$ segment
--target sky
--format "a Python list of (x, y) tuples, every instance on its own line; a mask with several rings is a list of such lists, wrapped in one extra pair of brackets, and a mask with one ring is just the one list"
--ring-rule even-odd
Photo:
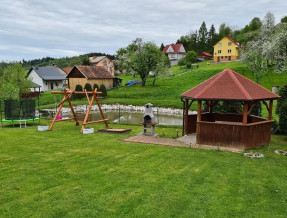
[(268, 11), (274, 13), (277, 24), (283, 16), (287, 16), (287, 0), (281, 0), (199, 0), (108, 0), (104, 1), (92, 0), (52, 0), (48, 1), (40, 0), (0, 0), (0, 60), (5, 62), (36, 59), (49, 56), (54, 58), (75, 56), (92, 52), (99, 52), (113, 54), (120, 48), (125, 47), (138, 37), (146, 41), (154, 41), (159, 47), (161, 43), (168, 44), (175, 43), (180, 36), (199, 29), (200, 25), (205, 20), (208, 30), (213, 23), (217, 30), (220, 24), (224, 23), (236, 29), (242, 28), (255, 17), (262, 19)]

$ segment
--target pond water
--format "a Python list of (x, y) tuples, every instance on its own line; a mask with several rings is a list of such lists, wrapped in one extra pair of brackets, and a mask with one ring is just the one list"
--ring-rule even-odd
[[(103, 112), (106, 118), (109, 118), (111, 123), (128, 124), (139, 124), (143, 121), (143, 117), (145, 108), (140, 106), (136, 106), (128, 105), (130, 106), (122, 105), (102, 105)], [(156, 108), (154, 111), (155, 121), (160, 125), (171, 125), (182, 126), (182, 110), (178, 109), (166, 108)], [(83, 119), (88, 108), (88, 105), (80, 105), (73, 108), (79, 115), (79, 120)], [(98, 108), (94, 106), (91, 111), (91, 120), (100, 120), (102, 119)], [(44, 109), (40, 111), (42, 117), (53, 117), (56, 112), (56, 109)], [(61, 113), (64, 117), (72, 117), (72, 114), (70, 108), (62, 108)]]
[[(110, 119), (110, 122), (124, 124), (138, 124), (143, 121), (143, 113), (123, 112), (107, 111), (105, 112), (104, 113), (105, 117)], [(178, 115), (173, 115), (159, 114), (155, 113), (154, 116), (155, 116), (155, 120), (158, 124), (159, 125), (182, 125), (182, 116)], [(101, 117), (100, 113), (94, 113), (93, 111), (92, 116), (92, 120), (97, 120), (101, 119)]]

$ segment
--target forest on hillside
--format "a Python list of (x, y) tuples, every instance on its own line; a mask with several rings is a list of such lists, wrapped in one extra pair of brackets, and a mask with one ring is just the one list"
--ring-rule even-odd
[[(219, 40), (225, 36), (232, 36), (233, 40), (240, 43), (244, 47), (248, 42), (253, 40), (258, 37), (263, 23), (265, 18), (261, 19), (255, 16), (244, 28), (240, 29), (236, 29), (235, 27), (229, 26), (225, 23), (221, 23), (217, 32), (213, 23), (208, 30), (208, 28), (204, 20), (198, 30), (191, 30), (188, 34), (181, 36), (175, 43), (182, 43), (184, 47), (187, 52), (193, 50), (198, 54), (202, 52), (207, 52), (213, 54), (213, 47)], [(281, 19), (281, 20), (277, 25), (281, 23), (287, 23), (287, 15)], [(164, 44), (161, 44), (161, 51), (164, 47)]]
[[(55, 64), (63, 68), (66, 67), (71, 67), (75, 65), (79, 65), (82, 64), (84, 65), (88, 63), (88, 58), (94, 56), (106, 56), (110, 58), (113, 61), (115, 57), (113, 55), (97, 52), (93, 52), (95, 53), (89, 53), (77, 56), (69, 57), (58, 58), (46, 57), (38, 59), (28, 60), (23, 59), (20, 63), (24, 68), (29, 69), (33, 66), (39, 66), (37, 67), (46, 66), (50, 66), (54, 64)], [(13, 63), (0, 62), (0, 68), (4, 69), (8, 66)]]

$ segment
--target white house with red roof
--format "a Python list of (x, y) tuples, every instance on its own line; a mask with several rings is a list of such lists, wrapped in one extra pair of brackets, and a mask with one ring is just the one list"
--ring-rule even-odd
[(169, 59), (171, 63), (171, 65), (177, 65), (179, 60), (184, 57), (185, 57), (186, 53), (185, 49), (184, 48), (183, 44), (179, 43), (180, 44), (174, 44), (166, 45), (162, 52), (165, 54), (167, 54)]

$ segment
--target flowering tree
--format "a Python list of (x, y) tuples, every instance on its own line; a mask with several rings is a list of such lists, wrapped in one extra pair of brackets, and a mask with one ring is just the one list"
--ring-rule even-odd
[(28, 79), (26, 77), (27, 73), (25, 69), (18, 63), (15, 64), (10, 66), (9, 66), (1, 73), (0, 78), (0, 98), (3, 99), (17, 99), (22, 94), (28, 92), (32, 82)]
[(153, 85), (155, 84), (156, 76), (161, 73), (166, 72), (167, 68), (167, 62), (168, 64), (167, 58), (156, 45), (152, 42), (143, 42), (142, 39), (138, 38), (131, 44), (126, 48), (122, 48), (117, 51), (116, 58), (118, 64), (119, 64), (120, 68), (125, 70), (129, 72), (133, 71), (137, 73), (140, 77), (142, 81), (142, 86), (145, 86), (147, 78), (150, 74), (154, 78)]

